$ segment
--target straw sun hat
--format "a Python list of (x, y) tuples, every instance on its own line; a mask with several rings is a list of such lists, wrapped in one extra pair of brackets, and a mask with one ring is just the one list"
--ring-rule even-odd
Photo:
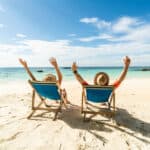
[(99, 72), (95, 75), (94, 79), (94, 83), (95, 85), (99, 85), (103, 86), (108, 85), (109, 81), (109, 76), (104, 72)]
[(56, 76), (52, 74), (48, 74), (44, 77), (43, 81), (48, 82), (56, 82)]

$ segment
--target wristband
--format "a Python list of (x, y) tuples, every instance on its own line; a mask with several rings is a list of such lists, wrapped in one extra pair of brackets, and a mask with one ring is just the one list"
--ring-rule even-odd
[(76, 70), (72, 72), (75, 74), (77, 74), (77, 70)]

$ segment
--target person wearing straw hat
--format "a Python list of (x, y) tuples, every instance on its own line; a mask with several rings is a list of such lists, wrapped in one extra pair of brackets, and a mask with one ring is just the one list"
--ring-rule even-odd
[[(118, 87), (125, 78), (128, 71), (129, 66), (131, 61), (129, 57), (127, 56), (123, 59), (124, 63), (124, 66), (123, 70), (120, 75), (118, 79), (112, 84), (110, 85), (112, 85), (116, 88)], [(105, 86), (109, 85), (109, 76), (104, 72), (100, 72), (96, 74), (94, 78), (94, 84), (97, 85)], [(90, 84), (86, 81), (84, 79), (78, 72), (77, 70), (78, 68), (75, 62), (72, 65), (72, 70), (76, 78), (82, 86), (84, 85), (88, 85)]]
[[(56, 77), (56, 76), (52, 74), (48, 74), (44, 77), (42, 81), (49, 82), (56, 82), (59, 88), (60, 88), (60, 92), (61, 92), (64, 99), (64, 101), (66, 104), (71, 102), (68, 101), (66, 90), (63, 88), (62, 90), (61, 86), (62, 80), (63, 77), (59, 67), (55, 58), (53, 57), (52, 56), (49, 60), (49, 61), (54, 68), (55, 68), (58, 78), (58, 81)], [(30, 77), (33, 81), (37, 81), (37, 80), (30, 70), (28, 66), (26, 61), (20, 58), (19, 57), (19, 61), (23, 66), (29, 75)]]

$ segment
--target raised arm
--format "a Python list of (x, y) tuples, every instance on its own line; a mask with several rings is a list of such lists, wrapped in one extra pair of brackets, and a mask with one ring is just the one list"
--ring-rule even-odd
[(88, 84), (78, 72), (77, 68), (78, 70), (78, 68), (75, 62), (73, 62), (72, 66), (72, 70), (76, 78), (79, 82), (81, 85), (86, 84)]
[(58, 82), (61, 86), (62, 81), (62, 77), (63, 79), (62, 74), (56, 60), (53, 56), (52, 58), (49, 59), (50, 62), (54, 67), (56, 71), (58, 78)]
[(123, 70), (120, 75), (118, 79), (117, 78), (117, 83), (118, 81), (120, 85), (121, 83), (125, 78), (128, 71), (129, 66), (131, 61), (129, 57), (127, 56), (123, 59), (124, 63), (124, 67)]
[(20, 58), (19, 57), (19, 61), (23, 66), (31, 78), (32, 80), (36, 81), (36, 79), (29, 69), (29, 68), (26, 61)]

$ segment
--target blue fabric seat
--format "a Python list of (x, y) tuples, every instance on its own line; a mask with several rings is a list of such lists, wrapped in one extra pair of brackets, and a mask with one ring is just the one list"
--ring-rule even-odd
[[(49, 82), (37, 81), (33, 81), (29, 80), (29, 84), (31, 85), (33, 89), (32, 98), (32, 110), (33, 110), (31, 114), (28, 117), (28, 119), (34, 114), (36, 110), (41, 110), (54, 111), (55, 113), (54, 119), (52, 120), (56, 120), (56, 119), (58, 112), (61, 112), (61, 108), (63, 103), (63, 101), (61, 97), (61, 95), (59, 91), (59, 89), (56, 83), (57, 82)], [(48, 105), (45, 100), (47, 99), (48, 100), (54, 100), (58, 102), (56, 107), (56, 105)], [(39, 97), (41, 101), (39, 104), (34, 104), (36, 103), (35, 99), (35, 95), (36, 93)], [(44, 106), (44, 107), (42, 106), (43, 104)]]
[(92, 87), (87, 87), (86, 90), (87, 95), (87, 99), (90, 101), (99, 103), (102, 102), (108, 102), (110, 96), (113, 90), (113, 87), (101, 88), (92, 88), (94, 87), (90, 88)]
[[(112, 86), (106, 86), (90, 85), (85, 85), (87, 86), (83, 86), (82, 97), (82, 102), (81, 111), (84, 115), (84, 121), (86, 118), (86, 114), (108, 114), (112, 116), (114, 115), (115, 111), (115, 98), (114, 87)], [(106, 107), (102, 107), (101, 103), (105, 103)], [(112, 103), (112, 107), (111, 105)]]
[(32, 85), (34, 88), (38, 93), (39, 94), (45, 98), (56, 100), (60, 100), (61, 96), (60, 98), (60, 95), (58, 91), (58, 88), (56, 84), (57, 83), (50, 83), (36, 82), (32, 82)]

